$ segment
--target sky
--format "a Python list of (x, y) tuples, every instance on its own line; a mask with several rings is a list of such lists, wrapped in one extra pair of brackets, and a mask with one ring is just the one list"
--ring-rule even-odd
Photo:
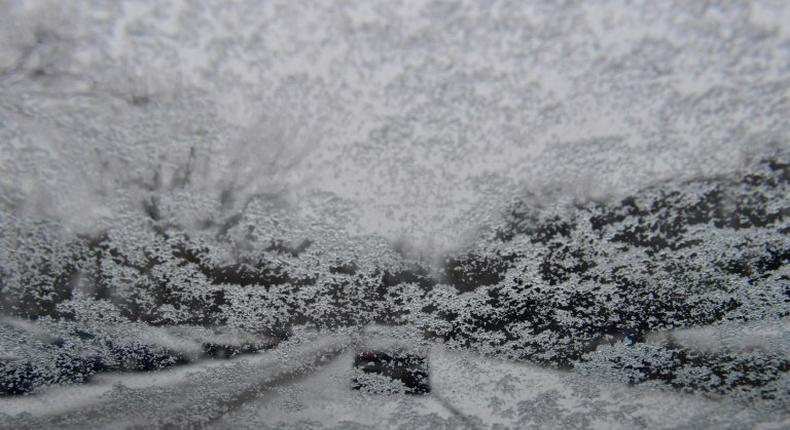
[[(274, 196), (298, 213), (319, 211), (338, 228), (406, 242), (428, 253), (458, 246), (499, 212), (510, 198), (529, 196), (536, 206), (562, 206), (585, 200), (614, 198), (663, 180), (718, 175), (738, 168), (752, 157), (787, 145), (790, 77), (789, 7), (782, 1), (729, 2), (504, 2), (387, 1), (373, 2), (286, 2), (97, 1), (63, 2), (0, 1), (0, 62), (0, 165), (8, 173), (2, 180), (5, 204), (24, 214), (56, 218), (75, 231), (96, 229), (149, 195), (153, 186), (186, 221), (194, 213), (239, 210), (251, 196)], [(172, 186), (186, 169), (193, 174), (185, 187)]]

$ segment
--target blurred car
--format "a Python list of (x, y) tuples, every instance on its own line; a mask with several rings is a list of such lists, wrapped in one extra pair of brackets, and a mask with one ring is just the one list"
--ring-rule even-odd
[[(403, 337), (395, 335), (384, 327), (372, 326), (366, 329), (361, 343), (354, 356), (353, 368), (351, 385), (352, 389), (377, 394), (393, 392), (402, 392), (408, 394), (426, 394), (431, 392), (428, 354), (426, 348), (419, 346), (419, 343), (404, 341)], [(401, 332), (409, 330), (400, 328)]]

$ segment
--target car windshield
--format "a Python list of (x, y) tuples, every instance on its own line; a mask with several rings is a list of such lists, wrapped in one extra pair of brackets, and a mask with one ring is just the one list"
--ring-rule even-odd
[(433, 0), (309, 1), (117, 0), (0, 0), (0, 428), (510, 429), (531, 428), (789, 428), (790, 417), (790, 3), (779, 0), (622, 2)]

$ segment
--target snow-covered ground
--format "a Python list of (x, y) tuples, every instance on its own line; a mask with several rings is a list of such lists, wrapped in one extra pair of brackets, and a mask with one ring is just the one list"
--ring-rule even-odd
[(432, 393), (424, 396), (372, 395), (350, 390), (352, 356), (347, 352), (303, 380), (277, 388), (222, 418), (218, 423), (223, 428), (339, 428), (447, 429), (592, 428), (598, 429), (673, 428), (785, 428), (790, 422), (786, 416), (776, 413), (762, 413), (735, 403), (712, 401), (703, 397), (601, 382), (593, 384), (571, 373), (549, 370), (533, 366), (485, 358), (474, 354), (449, 352), (438, 347), (430, 353)]
[(169, 425), (187, 427), (211, 425), (226, 413), (250, 401), (259, 394), (315, 371), (316, 367), (332, 360), (351, 343), (348, 335), (328, 335), (319, 337), (313, 336), (298, 343), (282, 343), (277, 349), (227, 361), (204, 361), (170, 370), (157, 372), (108, 374), (100, 376), (89, 383), (77, 386), (54, 387), (35, 396), (0, 399), (0, 410), (16, 418), (0, 422), (4, 426), (19, 428), (96, 428), (163, 427)]
[[(697, 395), (674, 393), (656, 388), (630, 386), (603, 381), (592, 381), (577, 374), (483, 357), (473, 353), (450, 351), (439, 345), (428, 347), (432, 390), (428, 395), (373, 394), (351, 389), (354, 347), (362, 346), (347, 335), (326, 335), (226, 362), (198, 363), (180, 368), (151, 373), (104, 375), (87, 384), (76, 387), (57, 387), (36, 396), (0, 400), (0, 408), (20, 418), (5, 423), (16, 428), (148, 428), (165, 426), (234, 429), (254, 428), (301, 429), (311, 428), (400, 429), (455, 429), (587, 428), (602, 429), (665, 428), (734, 429), (747, 428), (780, 429), (790, 424), (790, 418), (780, 412), (760, 410), (737, 402), (716, 400)], [(282, 362), (283, 353), (291, 357)]]

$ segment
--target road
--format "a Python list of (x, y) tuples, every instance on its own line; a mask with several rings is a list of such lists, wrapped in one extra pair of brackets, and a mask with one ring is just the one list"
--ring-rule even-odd
[(298, 343), (282, 345), (276, 349), (225, 361), (207, 361), (151, 374), (147, 373), (104, 375), (83, 386), (57, 387), (40, 395), (0, 400), (1, 410), (9, 415), (0, 425), (5, 428), (57, 428), (70, 429), (137, 428), (276, 428), (280, 429), (329, 428), (413, 429), (496, 428), (788, 428), (790, 420), (779, 411), (761, 410), (757, 407), (648, 387), (634, 387), (590, 379), (578, 374), (488, 358), (465, 352), (449, 351), (438, 345), (429, 348), (432, 393), (424, 396), (392, 395), (373, 395), (349, 389), (356, 341), (347, 335), (323, 335)]

